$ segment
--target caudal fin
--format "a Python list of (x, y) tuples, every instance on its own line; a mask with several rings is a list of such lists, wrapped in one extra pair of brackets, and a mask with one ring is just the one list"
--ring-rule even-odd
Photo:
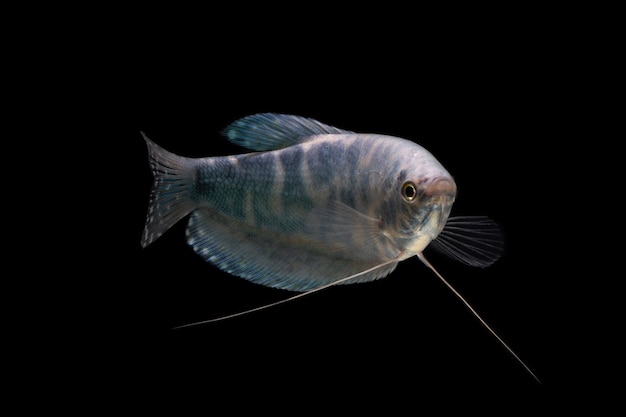
[(141, 241), (142, 247), (146, 247), (157, 239), (167, 230), (196, 207), (190, 198), (193, 182), (193, 168), (194, 164), (192, 159), (179, 156), (167, 151), (154, 143), (142, 131), (141, 133), (148, 147), (150, 165), (154, 176), (154, 181), (150, 196), (149, 205), (145, 226)]

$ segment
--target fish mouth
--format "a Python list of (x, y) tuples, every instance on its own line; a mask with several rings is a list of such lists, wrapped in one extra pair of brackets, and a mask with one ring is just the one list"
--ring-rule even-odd
[(436, 178), (428, 184), (426, 186), (424, 189), (424, 197), (437, 197), (439, 196), (444, 197), (446, 196), (454, 198), (457, 190), (456, 185), (450, 178)]

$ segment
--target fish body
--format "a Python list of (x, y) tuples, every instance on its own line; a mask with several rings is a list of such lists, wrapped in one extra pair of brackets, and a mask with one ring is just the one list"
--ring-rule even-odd
[(391, 136), (348, 132), (303, 117), (275, 114), (257, 114), (240, 119), (225, 129), (224, 134), (232, 142), (249, 148), (255, 152), (239, 155), (191, 159), (171, 154), (146, 138), (155, 180), (142, 245), (147, 246), (178, 220), (191, 213), (186, 233), (188, 244), (203, 258), (230, 273), (263, 285), (298, 291), (307, 291), (370, 270), (342, 283), (367, 281), (387, 276), (400, 261), (421, 252), (443, 230), (456, 195), (456, 185), (452, 177), (430, 152), (414, 142)]
[(540, 381), (533, 372), (426, 259), (422, 252), (430, 244), (454, 259), (472, 266), (487, 267), (498, 259), (502, 251), (501, 233), (497, 225), (487, 217), (449, 217), (456, 195), (457, 188), (452, 176), (426, 149), (411, 141), (391, 136), (350, 132), (298, 116), (266, 113), (247, 116), (232, 123), (222, 132), (231, 142), (254, 151), (246, 154), (192, 159), (176, 155), (158, 146), (144, 135), (155, 180), (151, 193), (147, 219), (141, 243), (146, 248), (174, 224), (190, 214), (186, 232), (188, 243), (198, 255), (229, 273), (263, 285), (301, 292), (281, 301), (231, 315), (180, 326), (185, 327), (235, 317), (295, 299), (333, 285), (369, 281), (387, 276), (404, 259), (415, 255), (438, 276), (482, 324), (527, 371), (535, 380)]

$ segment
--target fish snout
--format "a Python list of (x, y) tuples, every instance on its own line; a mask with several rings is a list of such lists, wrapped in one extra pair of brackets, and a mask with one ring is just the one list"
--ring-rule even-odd
[(448, 197), (455, 198), (457, 189), (455, 182), (451, 178), (447, 177), (439, 177), (425, 183), (423, 190), (423, 195), (430, 198), (437, 197)]

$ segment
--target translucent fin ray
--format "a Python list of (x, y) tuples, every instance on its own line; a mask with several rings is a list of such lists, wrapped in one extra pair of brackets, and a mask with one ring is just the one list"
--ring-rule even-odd
[(431, 246), (437, 250), (456, 260), (468, 265), (482, 268), (490, 266), (501, 257), (504, 246), (503, 236), (500, 228), (497, 223), (488, 217), (482, 216), (460, 216), (449, 218), (444, 229), (435, 240), (431, 241)]

